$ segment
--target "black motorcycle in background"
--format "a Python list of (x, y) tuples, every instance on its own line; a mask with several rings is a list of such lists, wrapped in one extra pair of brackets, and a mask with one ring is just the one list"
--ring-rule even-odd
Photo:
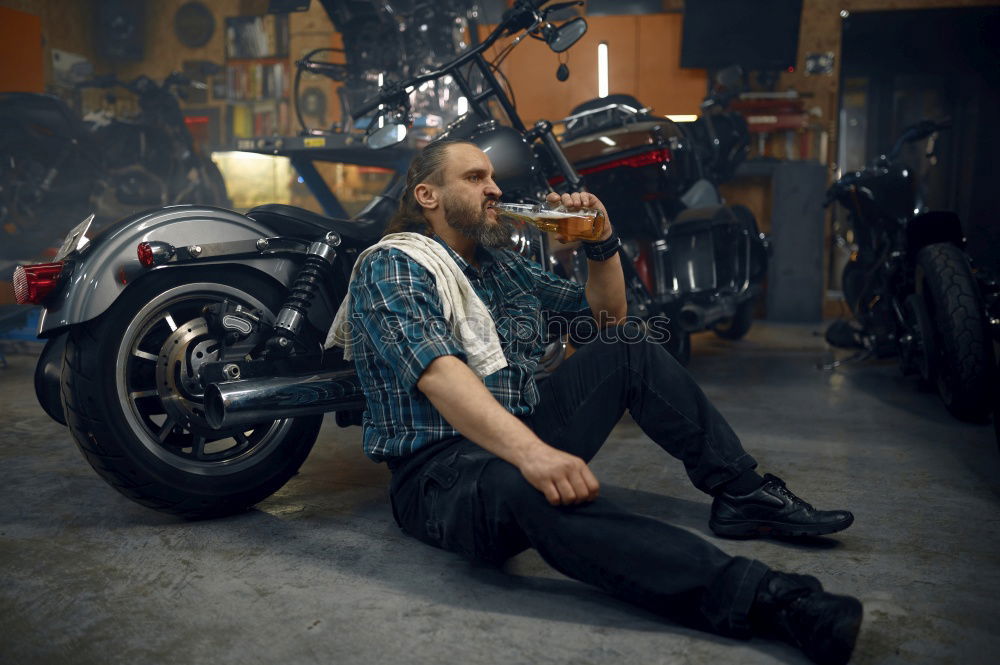
[[(631, 95), (617, 94), (579, 104), (562, 122), (566, 128), (561, 138), (563, 149), (590, 189), (605, 203), (623, 240), (624, 266), (631, 314), (641, 316), (664, 315), (672, 321), (670, 351), (684, 364), (690, 356), (690, 333), (712, 329), (720, 338), (741, 339), (751, 328), (756, 295), (767, 269), (769, 244), (748, 207), (724, 203), (717, 186), (731, 177), (748, 152), (749, 134), (742, 115), (726, 110), (726, 103), (736, 94), (719, 81), (702, 105), (702, 113), (695, 121), (677, 122), (653, 114)], [(582, 258), (578, 268), (586, 268)]]
[(170, 204), (191, 203), (225, 206), (229, 203), (221, 173), (210, 159), (199, 152), (185, 124), (178, 100), (194, 82), (176, 72), (159, 84), (144, 75), (126, 83), (109, 76), (83, 83), (78, 87), (123, 88), (136, 95), (140, 112), (134, 119), (113, 118), (103, 123), (86, 123), (63, 100), (55, 95), (28, 93), (0, 93), (0, 232), (0, 259), (29, 258), (58, 242), (68, 229), (59, 224), (64, 220), (78, 220), (93, 211), (95, 229), (141, 209)]
[(914, 169), (898, 161), (904, 145), (928, 140), (927, 156), (934, 162), (934, 144), (938, 131), (949, 128), (949, 123), (927, 120), (905, 129), (888, 154), (880, 156), (872, 165), (839, 178), (828, 190), (826, 206), (838, 201), (848, 212), (848, 227), (838, 241), (853, 250), (841, 276), (844, 297), (857, 322), (837, 321), (826, 332), (827, 341), (836, 346), (864, 348), (863, 354), (881, 357), (898, 356), (904, 374), (918, 373), (924, 382), (934, 386), (949, 412), (957, 418), (977, 422), (987, 419), (994, 406), (995, 372), (992, 336), (999, 334), (997, 313), (998, 293), (997, 282), (975, 267), (963, 249), (965, 242), (960, 220), (954, 212), (925, 209)]

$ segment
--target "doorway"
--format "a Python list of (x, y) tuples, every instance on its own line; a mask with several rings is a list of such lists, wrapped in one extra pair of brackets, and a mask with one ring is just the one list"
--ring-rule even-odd
[(994, 161), (1000, 153), (1000, 67), (1000, 7), (979, 7), (851, 13), (842, 23), (842, 60), (840, 93), (838, 162), (841, 173), (857, 169), (888, 151), (905, 128), (923, 119), (951, 119), (952, 129), (941, 132), (936, 147), (936, 165), (925, 154), (926, 142), (905, 146), (900, 159), (914, 169), (923, 187), (925, 205), (932, 209), (954, 210), (962, 219), (970, 254), (976, 263), (1000, 272), (1000, 189), (991, 173)]

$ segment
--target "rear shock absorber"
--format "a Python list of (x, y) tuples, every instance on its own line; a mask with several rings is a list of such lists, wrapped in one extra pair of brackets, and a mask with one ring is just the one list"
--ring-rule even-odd
[(309, 246), (304, 264), (299, 271), (286, 299), (277, 316), (272, 335), (266, 343), (267, 355), (273, 357), (282, 357), (290, 354), (307, 315), (312, 301), (319, 289), (321, 281), (326, 278), (336, 257), (335, 247), (339, 246), (341, 242), (339, 235), (334, 232), (328, 232), (322, 240), (316, 241)]

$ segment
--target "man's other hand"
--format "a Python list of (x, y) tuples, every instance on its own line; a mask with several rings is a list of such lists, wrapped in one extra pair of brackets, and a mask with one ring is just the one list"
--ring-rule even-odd
[(533, 449), (519, 468), (522, 474), (531, 485), (543, 493), (551, 505), (566, 505), (577, 504), (591, 501), (597, 497), (599, 492), (599, 483), (584, 460), (576, 456), (561, 451), (546, 444), (542, 444)]

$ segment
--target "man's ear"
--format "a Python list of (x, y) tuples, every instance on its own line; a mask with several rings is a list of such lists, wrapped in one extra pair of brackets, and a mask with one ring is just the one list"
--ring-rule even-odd
[(414, 189), (414, 197), (418, 204), (424, 208), (430, 210), (436, 209), (440, 204), (438, 188), (425, 183), (420, 183)]

